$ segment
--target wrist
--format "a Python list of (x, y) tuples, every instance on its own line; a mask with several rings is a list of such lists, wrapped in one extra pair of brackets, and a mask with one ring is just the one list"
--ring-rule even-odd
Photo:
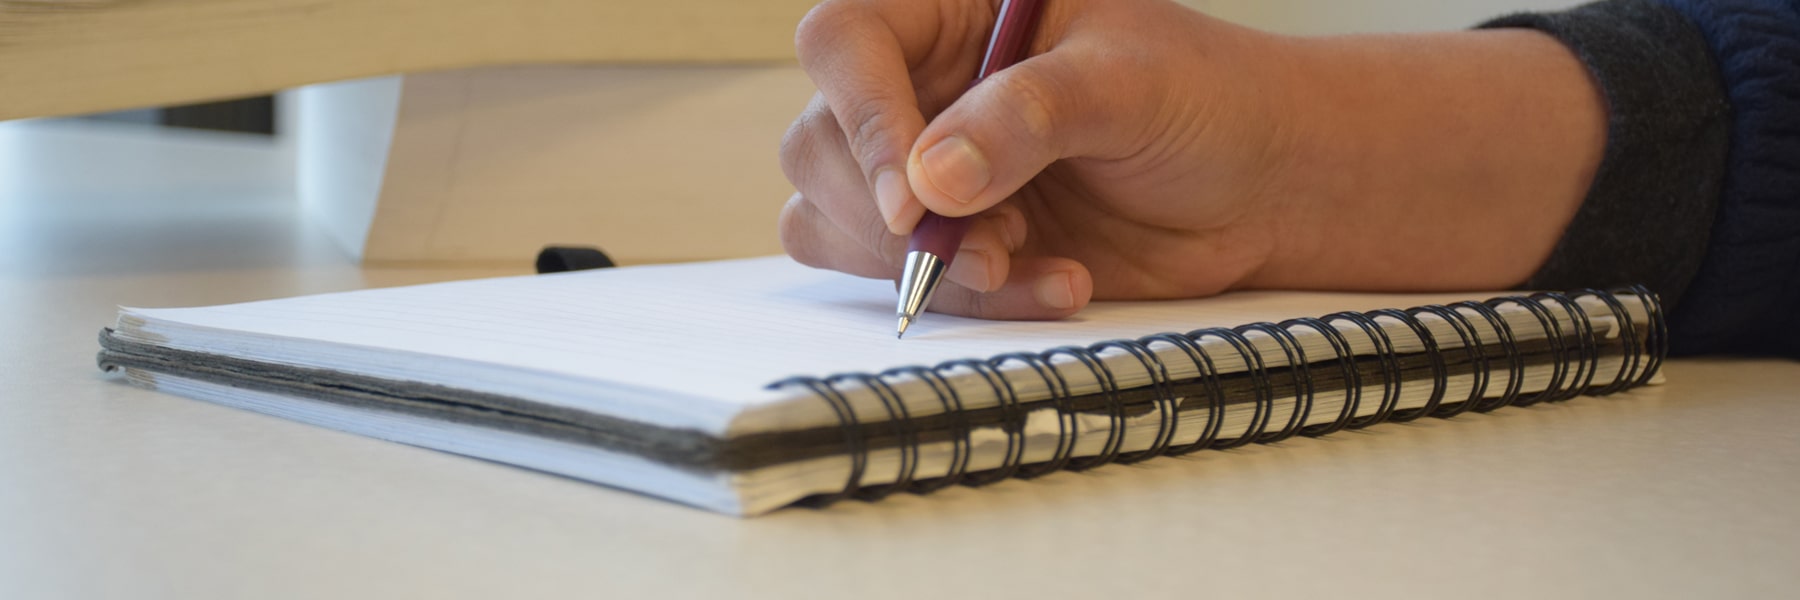
[(1420, 290), (1503, 288), (1522, 282), (1548, 257), (1585, 195), (1605, 147), (1606, 118), (1603, 100), (1580, 63), (1559, 42), (1529, 30), (1475, 32), (1281, 39), (1276, 55), (1283, 56), (1281, 94), (1292, 104), (1282, 114), (1295, 141), (1272, 190), (1282, 242), (1244, 287)]

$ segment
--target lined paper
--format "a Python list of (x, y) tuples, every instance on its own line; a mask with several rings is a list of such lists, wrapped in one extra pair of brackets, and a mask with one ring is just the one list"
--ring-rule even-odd
[[(1387, 307), (1403, 307), (1489, 295), (1416, 295), (1241, 293), (1209, 299), (1171, 302), (1097, 303), (1074, 318), (1053, 322), (1001, 322), (928, 314), (902, 341), (893, 338), (894, 284), (806, 268), (783, 256), (735, 261), (626, 268), (359, 291), (203, 308), (126, 310), (121, 320), (142, 319), (148, 332), (210, 331), (220, 336), (187, 335), (193, 345), (224, 344), (247, 333), (265, 340), (232, 350), (279, 356), (292, 347), (283, 361), (479, 389), (481, 381), (458, 381), (513, 372), (515, 387), (531, 385), (533, 377), (652, 392), (646, 396), (701, 398), (716, 406), (696, 410), (725, 412), (779, 398), (763, 388), (786, 376), (878, 371), (898, 366), (1027, 351), (1158, 333)], [(342, 354), (316, 352), (321, 345), (343, 349)], [(410, 358), (388, 362), (369, 358), (376, 355)]]

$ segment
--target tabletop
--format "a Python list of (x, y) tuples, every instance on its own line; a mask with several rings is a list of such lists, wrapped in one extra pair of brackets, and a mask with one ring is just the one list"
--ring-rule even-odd
[(735, 519), (555, 476), (344, 434), (129, 387), (94, 369), (95, 336), (118, 306), (194, 305), (523, 272), (529, 256), (516, 268), (364, 268), (353, 264), (301, 220), (281, 179), (279, 148), (236, 136), (158, 136), (113, 157), (90, 149), (127, 147), (110, 132), (43, 124), (0, 126), (0, 437), (0, 598), (539, 597), (543, 596), (696, 597), (1166, 597), (1202, 594), (1268, 596), (1668, 597), (1765, 596), (1800, 586), (1800, 363), (1774, 360), (1682, 359), (1666, 365), (1667, 384), (1607, 397), (1404, 424), (994, 485)]

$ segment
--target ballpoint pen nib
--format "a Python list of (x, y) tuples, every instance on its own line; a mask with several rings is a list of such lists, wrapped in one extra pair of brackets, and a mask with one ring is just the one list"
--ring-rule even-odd
[(899, 296), (895, 311), (898, 321), (897, 339), (901, 338), (913, 322), (922, 316), (923, 312), (929, 305), (932, 294), (947, 268), (947, 262), (928, 252), (915, 250), (908, 253), (902, 277), (898, 284)]

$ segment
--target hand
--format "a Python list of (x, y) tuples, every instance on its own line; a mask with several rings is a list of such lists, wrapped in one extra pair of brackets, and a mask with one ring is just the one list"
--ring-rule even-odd
[[(909, 231), (924, 211), (977, 218), (932, 309), (990, 318), (1059, 318), (1095, 299), (1147, 299), (1204, 296), (1239, 287), (1324, 287), (1340, 289), (1438, 289), (1506, 286), (1521, 280), (1546, 257), (1586, 189), (1604, 142), (1604, 112), (1581, 67), (1552, 39), (1521, 31), (1354, 38), (1286, 38), (1240, 28), (1162, 0), (1060, 0), (1047, 3), (1028, 59), (966, 91), (999, 3), (991, 0), (833, 0), (814, 9), (797, 32), (800, 61), (821, 91), (784, 140), (781, 163), (798, 192), (782, 213), (784, 247), (800, 262), (870, 277), (895, 278)], [(1559, 109), (1535, 122), (1518, 122), (1519, 101)]]
[(979, 215), (953, 264), (949, 280), (961, 286), (939, 290), (935, 309), (991, 317), (1053, 318), (1072, 314), (1096, 291), (1103, 297), (1165, 298), (1215, 294), (1252, 272), (1271, 253), (1280, 200), (1266, 193), (1280, 178), (1286, 140), (1272, 106), (1254, 100), (1263, 94), (1224, 93), (1227, 88), (1261, 85), (1266, 57), (1245, 55), (1261, 35), (1217, 21), (1171, 3), (1138, 1), (1048, 2), (1037, 30), (1031, 57), (963, 93), (980, 60), (997, 2), (936, 0), (884, 2), (828, 1), (809, 15), (798, 33), (800, 59), (821, 92), (790, 132), (782, 153), (784, 169), (800, 191), (783, 212), (783, 241), (801, 262), (871, 277), (895, 277), (908, 233), (926, 208), (948, 216)]

